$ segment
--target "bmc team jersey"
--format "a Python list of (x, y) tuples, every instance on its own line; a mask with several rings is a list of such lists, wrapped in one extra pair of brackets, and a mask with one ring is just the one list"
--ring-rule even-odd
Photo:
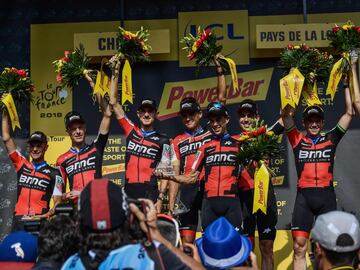
[(199, 148), (207, 142), (211, 141), (212, 135), (210, 131), (206, 131), (201, 128), (196, 134), (191, 134), (186, 132), (174, 138), (172, 142), (173, 155), (172, 156), (172, 164), (180, 164), (180, 175), (186, 175), (190, 173), (192, 169), (192, 166), (196, 158), (196, 154)]
[(117, 121), (124, 131), (126, 138), (126, 176), (125, 174), (126, 184), (141, 184), (145, 183), (153, 186), (157, 186), (157, 177), (153, 175), (153, 171), (160, 162), (171, 165), (170, 144), (168, 137), (155, 131), (148, 132), (144, 132), (136, 126), (125, 116)]
[(16, 151), (9, 155), (10, 158), (14, 165), (17, 175), (17, 202), (15, 208), (15, 216), (26, 215), (36, 215), (48, 212), (50, 200), (52, 196), (62, 196), (62, 188), (63, 180), (58, 170), (50, 166), (45, 162), (38, 164), (33, 164)]
[(95, 140), (90, 146), (86, 144), (78, 150), (72, 147), (69, 151), (65, 153), (58, 157), (56, 164), (60, 169), (63, 179), (69, 181), (70, 190), (81, 191), (91, 180), (102, 177), (102, 161), (104, 149), (106, 145), (108, 137), (108, 134), (104, 135), (99, 133), (98, 137)]
[(213, 139), (209, 142), (205, 143), (198, 151), (196, 155), (196, 160), (191, 168), (199, 172), (204, 168), (205, 173), (204, 177), (205, 181), (205, 192), (207, 198), (223, 196), (233, 197), (238, 196), (238, 178), (239, 168), (238, 163), (236, 160), (236, 154), (238, 151), (238, 141), (233, 138), (228, 134), (226, 134), (220, 139)]
[(313, 140), (299, 132), (295, 127), (293, 127), (287, 130), (287, 135), (294, 152), (296, 166), (298, 177), (298, 188), (327, 187), (332, 186), (333, 176), (333, 169), (336, 147), (346, 131), (338, 125), (336, 127), (324, 135), (320, 135), (314, 140)]

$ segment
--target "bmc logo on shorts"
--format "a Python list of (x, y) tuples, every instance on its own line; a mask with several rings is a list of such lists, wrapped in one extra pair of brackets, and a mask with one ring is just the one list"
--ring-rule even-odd
[(331, 154), (331, 149), (327, 149), (323, 150), (300, 150), (299, 153), (299, 159), (318, 159), (329, 158), (331, 157), (330, 152)]
[(82, 168), (93, 166), (95, 166), (95, 156), (76, 162), (66, 167), (66, 173), (69, 174), (73, 172), (74, 171), (78, 170)]
[(34, 187), (39, 187), (47, 189), (49, 182), (47, 180), (25, 175), (21, 174), (23, 175), (20, 175), (19, 182), (23, 184), (30, 185)]
[(156, 156), (158, 152), (157, 149), (151, 148), (144, 145), (142, 145), (135, 143), (131, 141), (129, 141), (128, 148), (128, 150), (131, 150), (138, 153), (145, 154), (152, 156)]

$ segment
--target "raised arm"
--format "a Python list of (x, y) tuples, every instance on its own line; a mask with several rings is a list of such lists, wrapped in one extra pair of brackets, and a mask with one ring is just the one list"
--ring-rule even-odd
[(355, 111), (359, 116), (360, 114), (360, 90), (358, 77), (357, 70), (356, 65), (357, 67), (357, 60), (359, 59), (355, 58), (357, 59), (352, 59), (351, 66), (353, 77), (354, 94), (354, 98), (353, 103)]
[(2, 135), (4, 144), (7, 150), (8, 154), (10, 154), (16, 151), (16, 146), (14, 141), (12, 137), (11, 136), (10, 118), (7, 109), (5, 109), (3, 110), (2, 119)]
[(224, 105), (226, 104), (226, 79), (225, 74), (219, 60), (220, 59), (223, 57), (221, 54), (217, 54), (215, 57), (214, 61), (216, 70), (217, 78), (217, 93), (219, 102)]
[(113, 57), (112, 57), (110, 61), (112, 64), (112, 73), (110, 87), (110, 104), (112, 107), (117, 119), (122, 119), (125, 115), (125, 113), (122, 106), (121, 105), (118, 100), (118, 84), (120, 71), (121, 63), (119, 59), (115, 56)]
[(281, 111), (281, 119), (280, 123), (284, 126), (285, 129), (288, 129), (294, 126), (295, 124), (293, 117), (294, 117), (295, 109), (288, 105), (283, 109)]
[(347, 130), (351, 122), (352, 118), (354, 114), (354, 110), (352, 104), (351, 98), (350, 91), (348, 87), (346, 87), (344, 91), (345, 91), (345, 112), (341, 117), (338, 123), (339, 126), (345, 130)]

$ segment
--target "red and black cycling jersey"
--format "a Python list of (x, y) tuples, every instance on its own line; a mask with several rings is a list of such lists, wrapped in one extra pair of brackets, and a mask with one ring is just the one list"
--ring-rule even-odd
[(63, 179), (58, 169), (51, 167), (45, 162), (37, 164), (33, 164), (16, 151), (9, 155), (10, 158), (14, 165), (17, 175), (17, 202), (15, 208), (15, 216), (24, 215), (36, 215), (48, 212), (50, 200), (52, 196), (62, 196), (62, 189)]
[(69, 151), (59, 156), (57, 160), (56, 164), (60, 169), (62, 176), (65, 181), (69, 181), (69, 186), (71, 191), (81, 191), (91, 180), (103, 177), (102, 176), (102, 161), (104, 149), (106, 145), (108, 137), (108, 134), (104, 135), (99, 133), (98, 136), (91, 145), (86, 144), (78, 150), (72, 147), (71, 147)]
[[(195, 134), (191, 134), (186, 132), (175, 137), (171, 143), (173, 155), (172, 156), (172, 164), (179, 164), (180, 168), (180, 174), (183, 175), (189, 174), (191, 172), (193, 163), (194, 163), (198, 149), (203, 145), (211, 140), (212, 136), (212, 132), (200, 128)], [(201, 180), (203, 177), (203, 170), (202, 172), (202, 176), (199, 176)]]
[(204, 168), (205, 173), (204, 177), (205, 183), (205, 188), (206, 198), (211, 197), (224, 196), (233, 197), (238, 196), (238, 178), (239, 166), (237, 161), (236, 154), (238, 151), (238, 141), (233, 138), (230, 135), (226, 134), (220, 139), (213, 139), (209, 142), (205, 143), (198, 151), (196, 155), (196, 159), (191, 168), (199, 172)]
[(294, 153), (298, 177), (298, 188), (323, 187), (327, 187), (332, 185), (333, 177), (334, 158), (337, 145), (345, 133), (346, 131), (338, 125), (335, 128), (323, 135), (319, 135), (316, 139), (312, 139), (302, 134), (295, 127), (289, 128), (286, 132)]
[[(240, 175), (239, 188), (239, 189), (243, 191), (247, 191), (253, 189), (254, 189), (254, 180), (253, 178), (248, 172), (245, 168), (243, 168)], [(275, 135), (279, 135), (283, 133), (284, 129), (284, 128), (278, 121), (266, 130), (273, 131)], [(232, 137), (236, 139), (236, 140), (240, 140), (239, 139), (242, 135), (242, 133), (241, 133), (238, 135)]]
[(160, 162), (171, 166), (171, 155), (170, 142), (168, 137), (155, 131), (145, 132), (135, 125), (125, 116), (124, 118), (118, 119), (118, 123), (122, 128), (126, 137), (126, 160), (125, 162), (126, 172), (125, 176), (126, 184), (145, 183), (157, 186), (157, 177), (153, 175), (153, 171)]

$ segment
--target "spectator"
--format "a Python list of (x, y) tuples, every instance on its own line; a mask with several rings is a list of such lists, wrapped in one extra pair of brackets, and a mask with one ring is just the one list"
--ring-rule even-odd
[[(127, 268), (136, 269), (159, 269), (178, 269), (201, 268), (201, 265), (171, 245), (171, 243), (164, 239), (161, 235), (156, 224), (157, 220), (155, 206), (150, 200), (143, 199), (140, 201), (144, 210), (142, 211), (134, 204), (130, 204), (131, 214), (130, 213), (126, 195), (123, 189), (110, 181), (105, 179), (100, 179), (95, 181), (91, 181), (84, 189), (81, 194), (79, 204), (80, 246), (79, 252), (68, 259), (61, 269), (123, 269)], [(134, 233), (130, 228), (140, 227), (149, 238), (152, 237), (155, 242), (148, 241), (145, 246), (141, 242), (136, 243), (131, 237)], [(140, 226), (131, 226), (136, 222)]]
[(60, 269), (64, 261), (78, 250), (78, 230), (75, 221), (70, 216), (59, 215), (43, 224), (40, 229), (38, 239), (38, 258), (33, 270), (55, 270)]
[(246, 237), (242, 236), (226, 218), (222, 217), (217, 219), (207, 227), (202, 237), (195, 241), (197, 247), (202, 261), (205, 267), (213, 269), (225, 269), (233, 267), (240, 266), (247, 261), (250, 255), (252, 248), (250, 240)]
[(0, 269), (5, 270), (9, 269), (14, 269), (18, 270), (23, 269), (30, 269), (36, 260), (37, 252), (37, 237), (31, 234), (24, 231), (18, 231), (7, 235), (3, 241), (0, 245)]
[(315, 264), (314, 269), (324, 270), (333, 269), (355, 269), (354, 265), (360, 246), (360, 234), (359, 223), (355, 216), (351, 214), (339, 211), (331, 211), (318, 217), (312, 230), (312, 237), (311, 239), (313, 252), (315, 256)]

